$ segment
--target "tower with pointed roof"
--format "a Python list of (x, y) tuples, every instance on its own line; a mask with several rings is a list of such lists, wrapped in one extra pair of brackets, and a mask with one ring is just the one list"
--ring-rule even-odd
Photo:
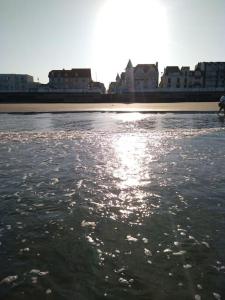
[(129, 59), (126, 69), (127, 70), (133, 68), (133, 66), (131, 60)]
[(133, 92), (135, 91), (134, 86), (134, 70), (131, 60), (129, 59), (128, 63), (125, 70), (125, 84), (126, 92)]

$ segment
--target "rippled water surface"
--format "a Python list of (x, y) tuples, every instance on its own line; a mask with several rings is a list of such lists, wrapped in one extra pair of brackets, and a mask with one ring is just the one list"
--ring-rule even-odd
[(225, 299), (225, 133), (223, 120), (212, 114), (192, 114), (86, 113), (76, 114), (0, 115), (0, 295), (0, 299), (74, 299), (78, 300), (107, 299), (115, 300), (130, 299), (172, 299)]

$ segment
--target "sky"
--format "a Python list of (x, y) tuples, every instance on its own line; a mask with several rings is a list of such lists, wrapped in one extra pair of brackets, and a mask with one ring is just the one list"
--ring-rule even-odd
[(168, 65), (189, 66), (193, 68), (200, 61), (225, 61), (225, 0), (220, 0), (0, 0), (0, 73), (31, 74), (36, 82), (38, 77), (40, 82), (47, 83), (49, 71), (57, 69), (86, 68), (91, 68), (93, 80), (101, 81), (108, 87), (109, 82), (114, 81), (117, 73), (123, 72), (130, 58), (134, 66), (139, 63), (153, 63), (158, 62), (160, 74)]

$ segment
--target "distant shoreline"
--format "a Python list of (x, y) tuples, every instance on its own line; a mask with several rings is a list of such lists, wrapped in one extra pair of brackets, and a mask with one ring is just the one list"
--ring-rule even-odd
[(40, 113), (73, 113), (96, 112), (114, 112), (121, 113), (130, 112), (153, 113), (214, 113), (218, 111), (218, 107), (217, 102), (178, 102), (176, 103), (133, 103), (129, 104), (119, 103), (0, 103), (0, 113), (8, 113), (12, 114), (15, 113), (25, 114)]

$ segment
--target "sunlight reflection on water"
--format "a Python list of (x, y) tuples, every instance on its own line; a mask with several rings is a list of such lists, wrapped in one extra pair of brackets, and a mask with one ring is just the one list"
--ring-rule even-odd
[[(225, 272), (224, 237), (225, 224), (224, 157), (224, 131), (214, 116), (144, 115), (136, 114), (107, 114), (79, 115), (76, 120), (75, 115), (37, 116), (16, 119), (15, 115), (4, 122), (5, 129), (0, 132), (0, 163), (1, 173), (0, 216), (0, 248), (1, 252), (0, 295), (12, 299), (42, 299), (50, 289), (55, 299), (89, 299), (91, 294), (92, 299), (157, 299), (164, 300), (167, 296), (173, 299), (194, 299), (195, 295), (201, 294), (202, 299), (209, 299), (215, 293), (222, 295), (224, 287), (223, 282)], [(40, 126), (39, 119), (52, 118)]]
[(114, 115), (113, 118), (117, 120), (119, 120), (125, 122), (133, 122), (142, 120), (148, 117), (147, 116), (146, 114), (139, 113), (133, 112), (135, 113), (119, 113)]
[[(131, 135), (124, 135), (114, 139), (113, 146), (115, 150), (116, 157), (118, 164), (118, 169), (115, 169), (113, 175), (121, 180), (119, 184), (123, 188), (127, 186), (138, 186), (143, 178), (144, 175), (142, 171), (144, 163), (147, 158), (145, 153), (146, 149), (147, 138), (145, 136)], [(148, 155), (148, 161), (151, 160), (152, 155)]]

